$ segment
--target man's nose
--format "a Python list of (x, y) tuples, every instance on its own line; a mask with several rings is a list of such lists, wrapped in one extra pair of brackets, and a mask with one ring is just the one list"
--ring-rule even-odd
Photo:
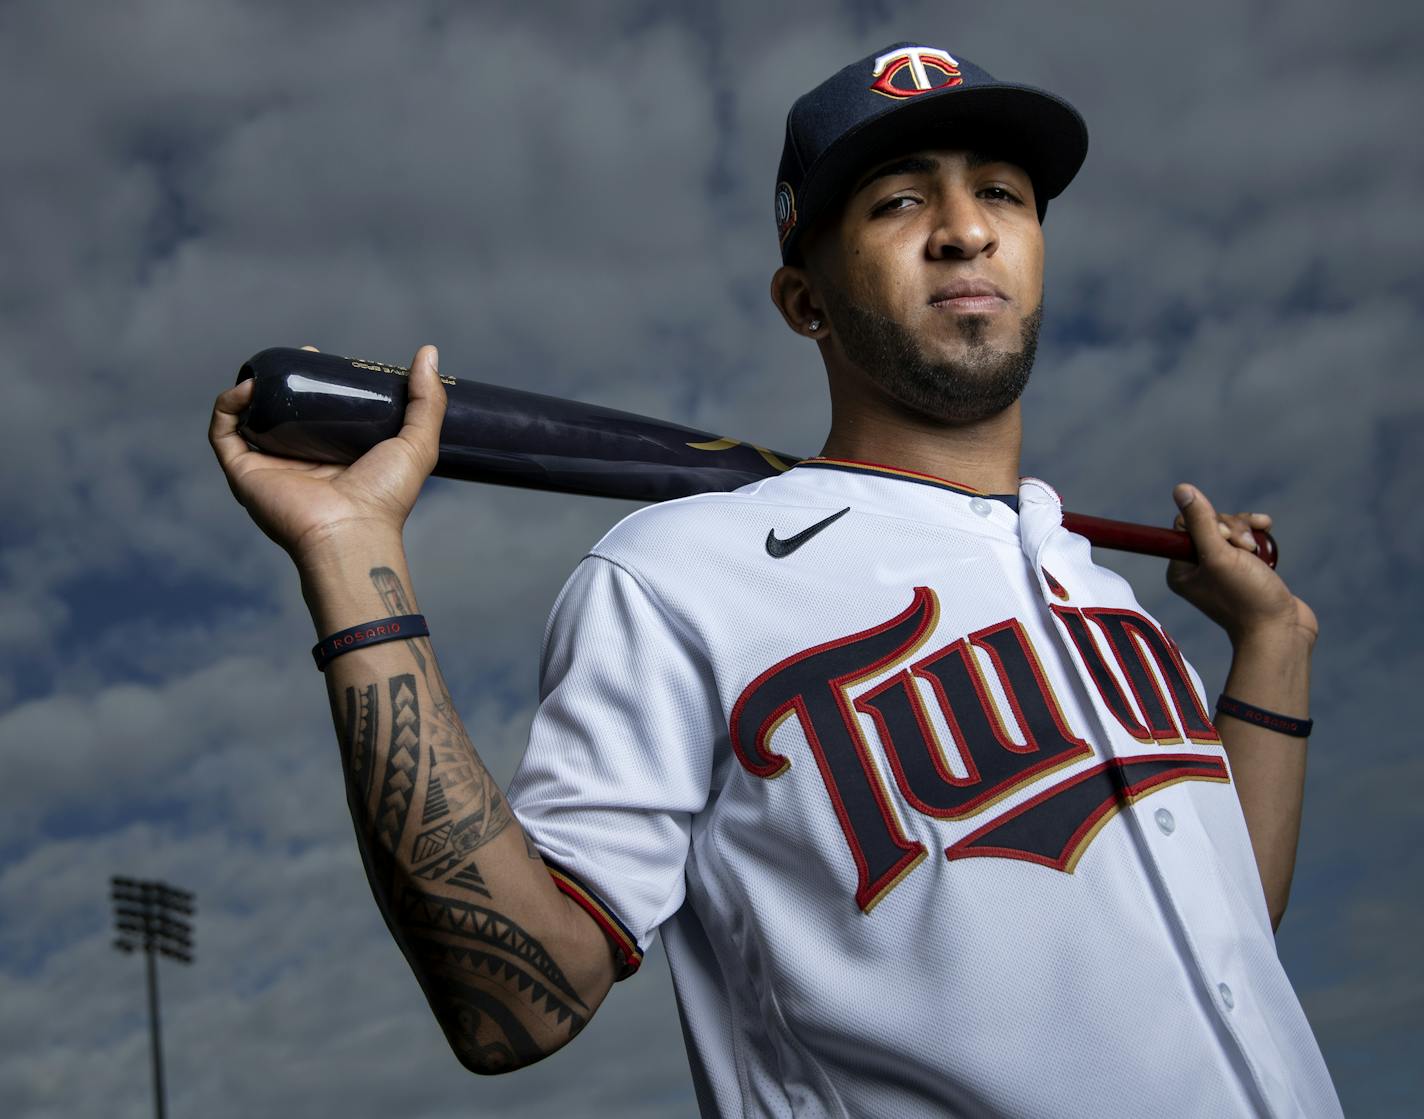
[(992, 255), (997, 248), (997, 238), (994, 228), (978, 198), (968, 191), (952, 190), (939, 200), (936, 223), (931, 233), (927, 249), (931, 257), (937, 259), (971, 259), (981, 254)]

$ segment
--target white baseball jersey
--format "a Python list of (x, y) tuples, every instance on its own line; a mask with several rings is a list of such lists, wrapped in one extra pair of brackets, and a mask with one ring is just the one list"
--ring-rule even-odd
[(1120, 577), (1092, 563), (1088, 542), (1062, 528), (1059, 497), (1042, 481), (1023, 480), (1017, 508), (955, 484), (895, 469), (821, 459), (732, 493), (703, 495), (641, 509), (615, 527), (581, 563), (556, 602), (545, 637), (540, 707), (509, 800), (561, 883), (604, 926), (630, 972), (658, 929), (670, 963), (702, 1111), (721, 1116), (871, 1117), (1340, 1116), (1340, 1107), (1315, 1040), (1278, 958), (1243, 816), (1198, 677)]

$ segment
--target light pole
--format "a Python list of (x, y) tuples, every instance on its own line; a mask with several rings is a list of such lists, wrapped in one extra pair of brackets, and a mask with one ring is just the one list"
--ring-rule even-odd
[(162, 1065), (156, 952), (190, 965), (193, 961), (191, 924), (187, 920), (194, 912), (193, 894), (158, 881), (137, 880), (116, 876), (110, 879), (118, 936), (113, 947), (128, 954), (142, 948), (146, 959), (155, 1109), (158, 1119), (165, 1119), (166, 1108)]

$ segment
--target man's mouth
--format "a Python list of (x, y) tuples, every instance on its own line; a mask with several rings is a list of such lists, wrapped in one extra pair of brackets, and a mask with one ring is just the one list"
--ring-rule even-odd
[(938, 310), (965, 313), (996, 312), (1008, 305), (1009, 299), (1003, 291), (989, 282), (977, 280), (960, 280), (946, 285), (935, 291), (928, 301), (930, 306)]

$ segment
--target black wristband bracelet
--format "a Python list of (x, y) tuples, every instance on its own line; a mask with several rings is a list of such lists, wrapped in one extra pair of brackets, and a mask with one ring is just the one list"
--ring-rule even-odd
[(1298, 719), (1272, 712), (1243, 702), (1222, 694), (1217, 701), (1217, 711), (1247, 722), (1288, 736), (1304, 738), (1309, 737), (1313, 724), (1313, 719)]
[(429, 630), (424, 616), (417, 614), (387, 618), (362, 624), (325, 637), (313, 647), (312, 653), (317, 669), (323, 671), (332, 659), (346, 652), (392, 640), (428, 636)]

